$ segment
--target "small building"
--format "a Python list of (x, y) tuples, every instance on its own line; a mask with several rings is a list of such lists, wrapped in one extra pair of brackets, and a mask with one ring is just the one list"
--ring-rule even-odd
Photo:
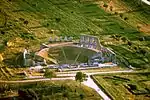
[(26, 49), (24, 49), (23, 56), (23, 65), (26, 66), (32, 66), (33, 65), (33, 61), (29, 51)]
[(37, 66), (33, 67), (30, 67), (29, 69), (30, 71), (39, 72), (43, 72), (44, 70), (42, 66)]

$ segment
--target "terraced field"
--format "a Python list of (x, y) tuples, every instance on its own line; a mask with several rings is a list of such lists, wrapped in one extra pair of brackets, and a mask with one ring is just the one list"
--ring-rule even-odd
[(13, 75), (12, 71), (8, 68), (7, 67), (4, 67), (0, 68), (0, 80), (7, 80)]
[(115, 99), (116, 100), (127, 100), (131, 99), (136, 100), (149, 100), (150, 92), (150, 86), (149, 82), (150, 82), (149, 72), (147, 73), (133, 73), (127, 74), (129, 73), (123, 74), (116, 74), (100, 75), (94, 75), (94, 78), (99, 86), (103, 88), (105, 92), (111, 96), (111, 98)]
[[(49, 37), (51, 36), (55, 37), (60, 36), (72, 36), (76, 39), (78, 39), (81, 33), (87, 34), (94, 35), (99, 37), (103, 45), (113, 49), (116, 54), (118, 54), (118, 58), (120, 59), (120, 66), (126, 66), (131, 65), (135, 67), (144, 68), (149, 66), (150, 60), (150, 55), (149, 50), (150, 52), (149, 32), (144, 30), (150, 23), (149, 14), (149, 6), (144, 4), (140, 5), (134, 1), (128, 0), (104, 0), (106, 1), (100, 0), (43, 0), (45, 1), (39, 0), (11, 0), (7, 1), (5, 0), (1, 0), (0, 3), (1, 14), (0, 18), (1, 22), (0, 29), (1, 34), (0, 35), (1, 40), (0, 41), (0, 52), (4, 58), (3, 62), (9, 66), (11, 65), (16, 66), (15, 60), (18, 55), (18, 53), (23, 52), (24, 48), (28, 48), (33, 52), (38, 50), (41, 43), (48, 41)], [(110, 7), (110, 2), (112, 2), (112, 7)], [(134, 54), (130, 56), (129, 54)], [(112, 11), (109, 9), (112, 8)], [(100, 4), (106, 4), (104, 5)]]

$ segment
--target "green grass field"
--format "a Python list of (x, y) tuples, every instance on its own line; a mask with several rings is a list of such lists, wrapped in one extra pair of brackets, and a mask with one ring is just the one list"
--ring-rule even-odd
[[(24, 90), (31, 89), (37, 94), (37, 95), (40, 100), (80, 100), (82, 98), (84, 100), (98, 100), (102, 99), (94, 90), (90, 88), (83, 85), (80, 86), (80, 83), (75, 81), (67, 80), (67, 82), (65, 81), (55, 81), (45, 82), (41, 82), (35, 83), (37, 82), (31, 83), (21, 83), (17, 84), (19, 83), (13, 84), (5, 84), (5, 85), (1, 83), (0, 87), (4, 89), (3, 86), (7, 87), (9, 88), (5, 88), (5, 93), (0, 93), (1, 98), (2, 96), (5, 97), (10, 97), (8, 96), (14, 94), (14, 96), (17, 96), (17, 90), (22, 89), (26, 89)], [(9, 90), (10, 88), (12, 92), (10, 94)]]
[(116, 74), (100, 75), (94, 75), (94, 78), (97, 82), (106, 92), (107, 93), (114, 99), (117, 100), (127, 100), (131, 99), (136, 100), (149, 100), (150, 92), (150, 78), (149, 73), (126, 73), (124, 74)]
[(64, 46), (62, 47), (58, 47), (50, 48), (49, 51), (49, 57), (52, 57), (57, 60), (59, 64), (71, 64), (84, 63), (88, 62), (88, 58), (94, 55), (96, 52), (88, 49), (76, 47), (70, 46)]

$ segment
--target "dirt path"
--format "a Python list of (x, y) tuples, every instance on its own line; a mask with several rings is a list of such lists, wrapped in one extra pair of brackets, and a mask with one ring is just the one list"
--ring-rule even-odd
[[(107, 12), (112, 13), (118, 12), (119, 13), (127, 12), (129, 9), (126, 8), (125, 5), (121, 4), (118, 0), (104, 0), (106, 1), (97, 0), (95, 3), (99, 5), (99, 7), (103, 9)], [(107, 4), (108, 7), (104, 7), (104, 4)]]

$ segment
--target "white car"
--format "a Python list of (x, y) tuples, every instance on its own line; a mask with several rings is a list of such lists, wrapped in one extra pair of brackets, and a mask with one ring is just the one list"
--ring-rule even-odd
[(94, 62), (93, 64), (94, 66), (98, 66), (100, 64), (98, 62)]
[(87, 67), (90, 66), (86, 63), (81, 63), (80, 66), (83, 67)]

